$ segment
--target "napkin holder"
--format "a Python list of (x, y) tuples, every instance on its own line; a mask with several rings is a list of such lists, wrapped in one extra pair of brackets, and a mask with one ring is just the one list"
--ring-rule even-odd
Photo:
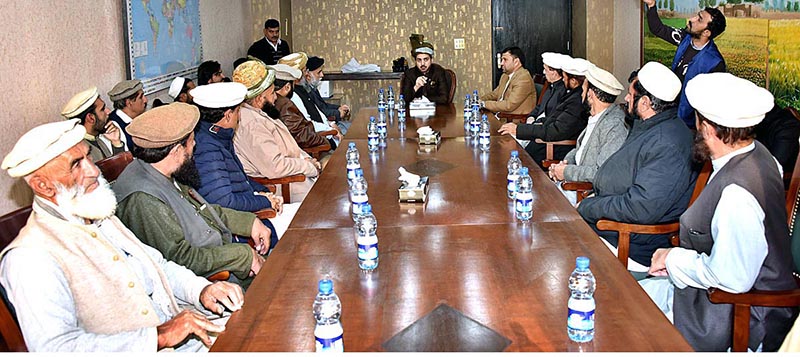
[(441, 133), (437, 131), (435, 131), (430, 134), (420, 134), (419, 137), (419, 145), (431, 145), (435, 146), (440, 144), (441, 140)]
[(428, 182), (428, 176), (421, 176), (418, 184), (414, 187), (409, 187), (407, 182), (403, 182), (399, 189), (399, 202), (404, 203), (424, 203), (426, 200), (429, 186)]

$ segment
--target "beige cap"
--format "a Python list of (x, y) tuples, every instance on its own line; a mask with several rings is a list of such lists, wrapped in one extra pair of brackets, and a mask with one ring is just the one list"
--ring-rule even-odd
[(116, 101), (127, 98), (135, 94), (144, 88), (140, 80), (125, 80), (115, 85), (108, 93), (109, 97), (111, 101)]
[(226, 108), (235, 106), (243, 102), (247, 93), (247, 89), (243, 84), (236, 82), (220, 82), (196, 87), (189, 92), (192, 97), (195, 104), (208, 108)]
[(674, 101), (680, 92), (682, 84), (680, 80), (669, 68), (658, 62), (648, 62), (637, 72), (638, 80), (647, 91), (659, 99), (669, 102)]
[(58, 121), (40, 125), (30, 130), (19, 139), (11, 151), (4, 159), (2, 163), (2, 169), (8, 170), (8, 174), (12, 177), (22, 177), (34, 172), (75, 145), (82, 141), (86, 132), (85, 128), (79, 124), (78, 118), (64, 121)]
[(276, 75), (276, 79), (287, 81), (293, 81), (301, 78), (302, 74), (299, 70), (289, 66), (285, 64), (277, 64), (269, 67), (275, 70)]
[(745, 79), (737, 77), (729, 73), (715, 73), (699, 74), (687, 83), (685, 91), (689, 104), (705, 118), (719, 125), (730, 128), (743, 128), (755, 126), (762, 121), (766, 113), (774, 107), (774, 97), (769, 91)]
[(199, 110), (196, 106), (184, 103), (177, 102), (154, 108), (140, 115), (125, 128), (135, 145), (144, 148), (162, 148), (177, 142), (192, 132), (199, 120), (200, 115)]
[(94, 104), (99, 95), (96, 87), (92, 87), (80, 92), (73, 96), (63, 108), (61, 112), (61, 115), (68, 119), (70, 119), (86, 111), (90, 106)]
[(607, 71), (596, 66), (590, 66), (586, 73), (587, 80), (593, 85), (604, 92), (616, 96), (622, 93), (624, 86), (617, 80), (615, 76)]
[(168, 94), (171, 98), (176, 99), (180, 94), (181, 90), (182, 90), (186, 80), (185, 78), (178, 76), (172, 80), (168, 92)]
[(567, 59), (564, 59), (561, 69), (565, 72), (572, 75), (581, 76), (585, 76), (587, 71), (592, 64), (588, 61), (584, 59), (580, 58), (571, 58)]
[(275, 70), (272, 69), (259, 60), (249, 60), (237, 66), (233, 73), (232, 78), (233, 82), (242, 83), (247, 89), (247, 94), (245, 98), (248, 100), (254, 98), (262, 93), (273, 84), (275, 77)]
[(305, 70), (308, 59), (308, 55), (303, 52), (298, 52), (294, 53), (285, 56), (279, 60), (278, 59), (278, 64), (285, 64), (290, 66), (301, 71), (301, 72)]

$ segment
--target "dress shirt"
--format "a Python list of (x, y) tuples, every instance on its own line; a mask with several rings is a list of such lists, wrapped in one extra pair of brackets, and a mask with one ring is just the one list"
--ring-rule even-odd
[(589, 117), (582, 139), (582, 142), (575, 155), (575, 164), (580, 165), (582, 160), (582, 156), (586, 148), (585, 141), (590, 138), (595, 127), (599, 119), (608, 109), (608, 107), (601, 112)]

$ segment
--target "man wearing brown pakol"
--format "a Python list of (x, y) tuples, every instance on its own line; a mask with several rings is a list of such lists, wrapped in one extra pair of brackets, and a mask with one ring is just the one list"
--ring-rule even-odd
[(439, 104), (449, 104), (451, 101), (449, 97), (450, 85), (450, 80), (443, 67), (437, 64), (433, 63), (434, 51), (434, 47), (430, 42), (424, 41), (424, 36), (415, 34), (410, 37), (412, 48), (412, 55), (417, 65), (405, 71), (401, 81), (401, 91), (406, 102), (410, 102), (416, 98), (425, 97), (432, 102)]
[[(113, 191), (88, 156), (89, 145), (83, 142), (85, 130), (75, 119), (40, 125), (23, 135), (2, 162), (2, 167), (12, 178), (23, 178), (34, 192), (33, 209), (25, 227), (1, 254), (0, 280), (14, 309), (28, 350), (32, 352), (77, 351), (108, 352), (114, 351), (151, 352), (171, 347), (178, 351), (199, 351), (211, 343), (207, 332), (221, 332), (225, 327), (215, 325), (225, 318), (213, 322), (203, 315), (223, 312), (223, 306), (232, 311), (242, 308), (243, 296), (240, 287), (224, 282), (211, 283), (179, 265), (166, 259), (156, 250), (145, 245), (113, 215), (117, 205)], [(188, 304), (198, 311), (182, 310)]]
[(503, 72), (498, 87), (481, 97), (483, 103), (483, 107), (492, 112), (499, 113), (522, 114), (527, 114), (531, 112), (536, 104), (536, 94), (533, 80), (528, 70), (523, 67), (524, 59), (524, 54), (519, 47), (510, 47), (505, 49), (501, 53), (501, 65)]

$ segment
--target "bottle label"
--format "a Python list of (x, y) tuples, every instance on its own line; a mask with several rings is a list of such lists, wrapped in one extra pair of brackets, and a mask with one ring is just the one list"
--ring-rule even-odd
[(532, 212), (532, 194), (528, 193), (516, 193), (516, 211), (521, 212)]
[(378, 135), (372, 134), (368, 134), (368, 145), (372, 146), (376, 146), (379, 144), (379, 140)]
[(358, 244), (358, 259), (363, 261), (366, 260), (374, 260), (378, 258), (378, 242), (371, 244)]
[(512, 193), (512, 194), (516, 192), (516, 182), (518, 178), (518, 175), (508, 175), (507, 178), (507, 187), (508, 191)]
[(356, 195), (358, 196), (354, 196), (351, 198), (352, 204), (352, 208), (353, 214), (357, 215), (361, 215), (363, 206), (368, 203), (368, 199), (367, 195)]
[(590, 331), (594, 329), (595, 315), (595, 304), (594, 299), (581, 300), (570, 298), (568, 305), (568, 327), (570, 328), (579, 330)]
[(316, 352), (344, 352), (343, 343), (343, 335), (340, 335), (332, 338), (325, 338), (315, 337), (316, 341)]
[(359, 166), (361, 165), (348, 165), (347, 168), (347, 178), (352, 181), (353, 180), (355, 179), (355, 170), (361, 167)]
[(490, 138), (488, 134), (486, 133), (481, 133), (479, 137), (479, 144), (484, 145), (489, 145), (490, 143)]

